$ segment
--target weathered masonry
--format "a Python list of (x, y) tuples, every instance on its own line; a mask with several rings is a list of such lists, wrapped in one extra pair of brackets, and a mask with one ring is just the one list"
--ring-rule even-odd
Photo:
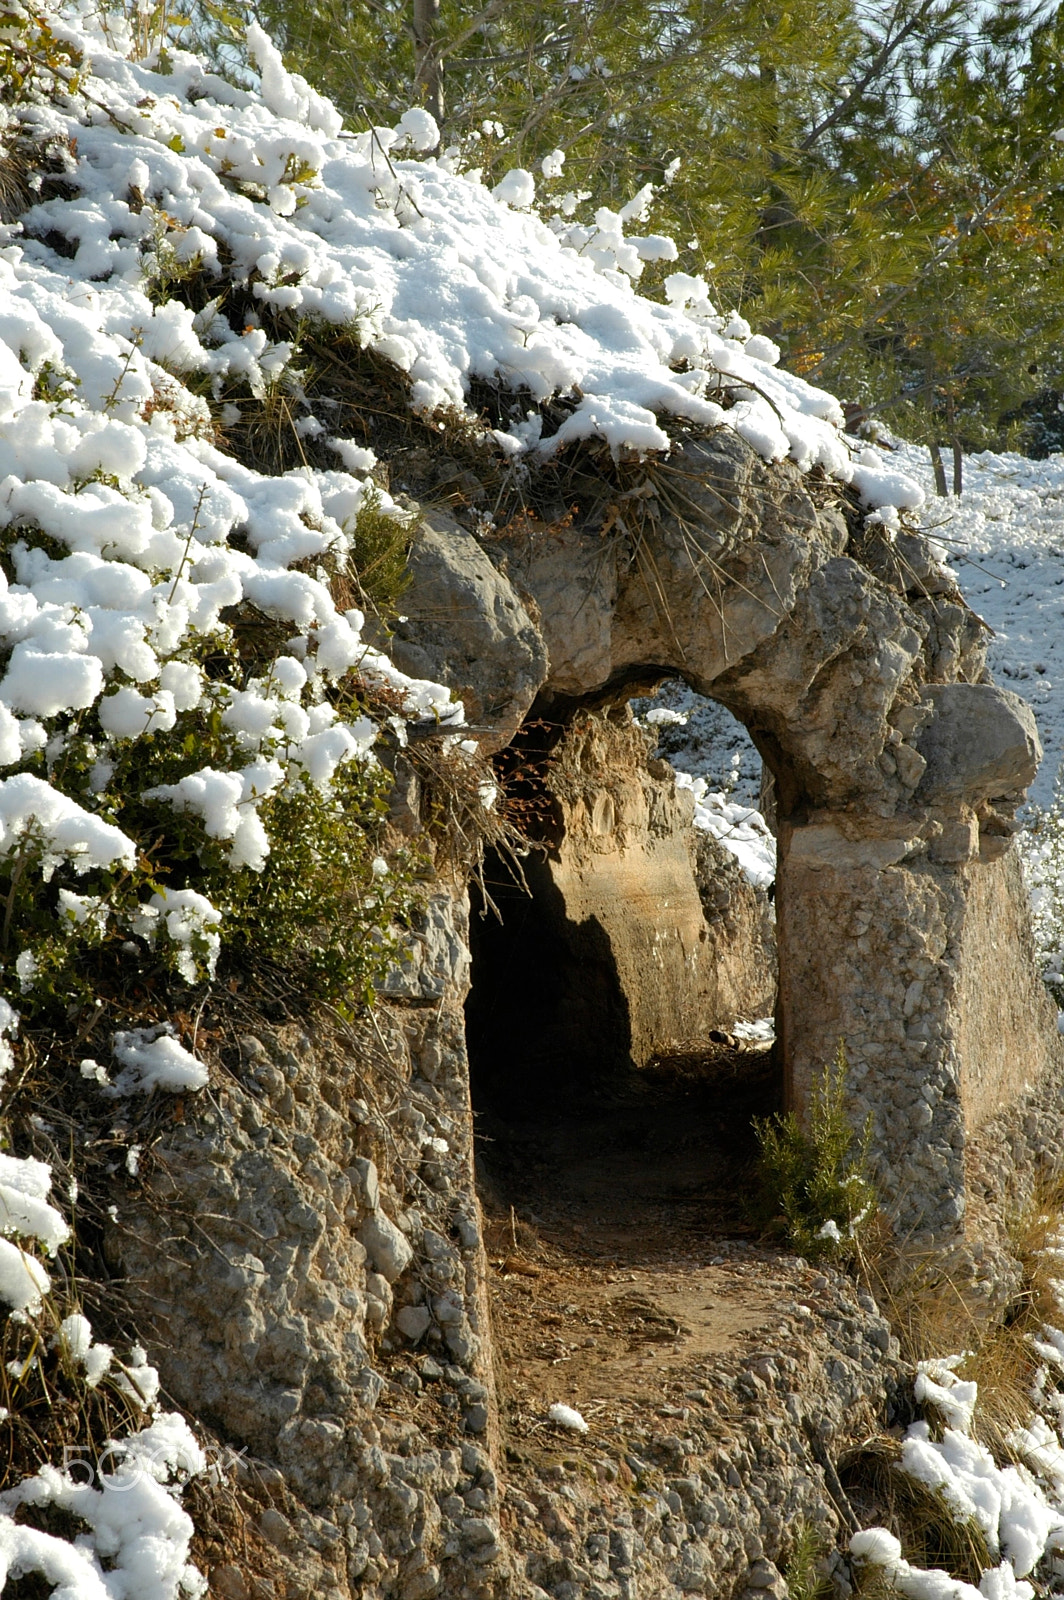
[[(921, 537), (844, 515), (837, 488), (784, 465), (767, 466), (735, 434), (722, 430), (648, 466), (644, 496), (655, 510), (638, 539), (599, 536), (564, 525), (548, 534), (481, 542), (449, 519), (434, 518), (414, 547), (408, 645), (400, 634), (392, 649), (401, 666), (442, 677), (464, 695), (473, 721), (495, 727), (495, 744), (508, 743), (527, 716), (577, 728), (580, 713), (612, 704), (669, 675), (722, 702), (747, 728), (773, 778), (779, 854), (777, 898), (778, 1023), (790, 1102), (799, 1108), (840, 1037), (847, 1042), (856, 1118), (871, 1115), (880, 1188), (905, 1232), (954, 1233), (966, 1212), (965, 1145), (984, 1122), (1038, 1082), (1059, 1049), (1053, 1015), (1033, 967), (1019, 869), (1010, 846), (1015, 814), (1042, 754), (1030, 707), (986, 679), (983, 627)], [(643, 1058), (735, 1015), (759, 968), (728, 972), (730, 940), (699, 942), (696, 877), (677, 842), (684, 818), (663, 816), (669, 804), (651, 774), (625, 791), (607, 754), (590, 751), (583, 782), (557, 797), (561, 825), (546, 868), (536, 869), (574, 927), (594, 923), (621, 971), (628, 965), (628, 1045)], [(743, 937), (759, 939), (751, 909)]]
[[(499, 1600), (776, 1595), (793, 1528), (814, 1524), (830, 1544), (842, 1528), (827, 1469), (883, 1414), (898, 1371), (896, 1347), (868, 1295), (793, 1258), (750, 1264), (753, 1293), (767, 1292), (749, 1346), (697, 1360), (685, 1346), (678, 1404), (659, 1417), (660, 1369), (651, 1364), (653, 1401), (632, 1413), (669, 1493), (635, 1493), (593, 1435), (570, 1478), (509, 1453), (508, 1328), (489, 1314), (490, 1275), (474, 1170), (470, 1056), (482, 1111), (548, 1105), (576, 1074), (583, 1112), (596, 1109), (596, 1071), (693, 1051), (720, 1024), (776, 1006), (791, 1102), (800, 1107), (841, 1035), (848, 1044), (856, 1120), (871, 1115), (880, 1192), (904, 1233), (934, 1237), (942, 1259), (989, 1290), (1009, 1273), (993, 1227), (1047, 1154), (1062, 1149), (1057, 1029), (1033, 964), (1011, 827), (1040, 752), (1029, 708), (984, 680), (983, 629), (920, 538), (864, 524), (836, 487), (760, 459), (724, 430), (645, 465), (641, 538), (569, 525), (491, 543), (440, 517), (422, 524), (411, 552), (410, 639), (392, 641), (400, 665), (453, 684), (485, 742), (499, 751), (550, 741), (543, 851), (527, 859), (528, 889), (470, 931), (466, 883), (439, 876), (426, 900), (408, 961), (392, 972), (377, 1008), (356, 1022), (254, 1018), (211, 1097), (158, 1131), (149, 1188), (128, 1198), (106, 1233), (107, 1256), (135, 1293), (167, 1393), (249, 1459), (239, 1485), (243, 1520), (211, 1582), (229, 1600)], [(779, 860), (774, 941), (765, 902), (690, 824), (690, 800), (646, 753), (627, 698), (677, 674), (743, 720), (773, 777)], [(679, 1100), (652, 1155), (665, 1169), (715, 1160)], [(700, 1304), (716, 1296), (716, 1242), (697, 1266)], [(560, 1128), (575, 1151), (593, 1142), (592, 1117)], [(538, 1413), (561, 1393), (551, 1364)], [(614, 1169), (626, 1186), (634, 1169), (624, 1145)]]

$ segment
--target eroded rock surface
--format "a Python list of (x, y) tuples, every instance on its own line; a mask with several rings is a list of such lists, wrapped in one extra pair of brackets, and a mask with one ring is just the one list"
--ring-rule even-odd
[[(489, 887), (504, 915), (475, 920), (472, 934), (482, 973), (467, 1016), (479, 1059), (495, 1080), (538, 1073), (547, 1084), (579, 1073), (594, 1079), (661, 1057), (702, 1050), (721, 1029), (772, 1014), (776, 990), (774, 916), (768, 895), (750, 885), (735, 861), (715, 840), (693, 828), (691, 792), (678, 788), (668, 764), (647, 761), (648, 740), (623, 704), (609, 712), (579, 712), (560, 730), (543, 771), (552, 806), (537, 848), (523, 864), (524, 886), (501, 870)], [(535, 1017), (521, 1023), (530, 991), (536, 995)]]
[[(884, 1407), (898, 1371), (885, 1322), (842, 1278), (752, 1250), (715, 1258), (696, 1225), (687, 1248), (703, 1251), (670, 1277), (666, 1262), (612, 1281), (605, 1297), (641, 1329), (634, 1358), (625, 1332), (587, 1366), (595, 1394), (604, 1380), (618, 1414), (602, 1417), (566, 1368), (545, 1361), (523, 1422), (510, 1404), (521, 1359), (504, 1324), (491, 1331), (488, 1288), (511, 1270), (503, 1259), (489, 1272), (471, 1162), (468, 1078), (459, 1009), (466, 973), (450, 956), (464, 944), (461, 901), (438, 903), (407, 991), (380, 1008), (375, 1028), (258, 1024), (215, 1087), (214, 1103), (166, 1129), (154, 1147), (144, 1190), (121, 1209), (108, 1244), (113, 1262), (135, 1282), (167, 1392), (241, 1457), (232, 1481), (242, 1534), (205, 1545), (215, 1593), (250, 1600), (580, 1600), (739, 1594), (785, 1564), (794, 1518), (807, 1519), (830, 1540), (840, 1523), (832, 1463)], [(532, 1294), (565, 1300), (567, 1333), (601, 1321), (593, 1286), (574, 1287), (549, 1255)], [(586, 1439), (546, 1427), (547, 1411), (560, 1392), (584, 1405), (593, 1421)], [(441, 983), (442, 1001), (424, 997), (429, 968)]]
[(448, 516), (438, 513), (422, 521), (409, 558), (411, 586), (402, 599), (403, 613), (388, 644), (389, 653), (401, 670), (448, 684), (463, 701), (468, 722), (481, 728), (485, 749), (505, 746), (517, 731), (547, 673), (547, 654), (542, 638), (505, 575), (494, 567), (473, 536)]
[[(745, 723), (772, 772), (778, 835), (779, 1011), (791, 1102), (801, 1111), (840, 1037), (848, 1044), (857, 1091), (854, 1114), (872, 1113), (877, 1153), (900, 1226), (934, 1234), (963, 1225), (965, 1141), (992, 1107), (1005, 1104), (1056, 1061), (1061, 1049), (1045, 1002), (1026, 968), (1023, 891), (1015, 871), (994, 869), (1008, 850), (1017, 811), (1041, 755), (1032, 715), (1022, 700), (985, 682), (983, 629), (922, 537), (864, 520), (838, 489), (781, 464), (765, 465), (737, 436), (723, 431), (679, 446), (596, 519), (485, 543), (539, 622), (550, 662), (534, 711), (561, 718), (669, 674), (718, 699)], [(998, 941), (1017, 1003), (1005, 1005), (1013, 1029), (1010, 1059), (986, 1035), (984, 994), (1003, 994), (982, 954)], [(574, 810), (566, 822), (573, 841), (605, 823), (603, 809), (616, 803), (604, 778), (585, 822)], [(573, 864), (569, 890), (584, 925), (599, 914), (585, 875)]]
[[(214, 1072), (213, 1098), (160, 1128), (142, 1190), (113, 1221), (108, 1254), (142, 1295), (143, 1320), (168, 1393), (246, 1459), (236, 1478), (245, 1556), (223, 1538), (206, 1547), (216, 1591), (237, 1600), (661, 1600), (785, 1594), (781, 1574), (799, 1519), (833, 1537), (849, 1527), (838, 1457), (887, 1406), (899, 1369), (885, 1322), (842, 1279), (766, 1253), (742, 1312), (714, 1313), (726, 1268), (698, 1188), (700, 1139), (728, 1152), (729, 1130), (677, 1105), (648, 1132), (652, 1095), (626, 1109), (625, 1136), (651, 1149), (668, 1254), (641, 1265), (598, 1303), (576, 1259), (612, 1229), (633, 1244), (642, 1192), (629, 1157), (623, 1204), (611, 1204), (579, 1148), (607, 1125), (597, 1113), (554, 1132), (572, 1165), (553, 1186), (555, 1241), (538, 1268), (523, 1260), (517, 1209), (495, 1208), (489, 1267), (473, 1172), (473, 1124), (463, 1008), (470, 972), (464, 888), (433, 884), (408, 963), (393, 974), (376, 1014), (355, 1026), (256, 1023)], [(1000, 1238), (978, 1251), (1016, 1195), (1014, 1163), (1029, 1171), (1059, 1137), (1060, 1045), (1031, 961), (1011, 827), (1038, 750), (1023, 703), (983, 682), (982, 629), (922, 540), (864, 524), (837, 488), (760, 461), (733, 433), (686, 442), (595, 519), (480, 541), (459, 525), (438, 520), (415, 547), (408, 668), (452, 680), (492, 749), (538, 718), (560, 726), (547, 785), (551, 823), (528, 873), (562, 929), (556, 964), (574, 1016), (591, 994), (578, 936), (607, 951), (617, 980), (617, 1033), (635, 1066), (696, 1040), (706, 1020), (767, 1011), (766, 907), (706, 840), (696, 846), (683, 800), (614, 707), (635, 686), (678, 674), (744, 719), (774, 776), (778, 835), (779, 1014), (792, 1104), (803, 1105), (816, 1072), (846, 1038), (856, 1118), (871, 1117), (880, 1189), (898, 1225), (954, 1250), (975, 1288), (1000, 1279)], [(621, 1305), (670, 1350), (660, 1359), (598, 1344)], [(560, 1397), (586, 1407), (588, 1435), (550, 1433), (547, 1407)], [(527, 1328), (565, 1330), (521, 1349), (514, 1296), (528, 1297)], [(510, 1028), (493, 1045), (500, 1078), (521, 1058)], [(526, 1015), (541, 1024), (546, 992), (528, 985)], [(675, 1158), (660, 1160), (652, 1139), (675, 1130)], [(616, 1416), (596, 1408), (607, 1377)]]

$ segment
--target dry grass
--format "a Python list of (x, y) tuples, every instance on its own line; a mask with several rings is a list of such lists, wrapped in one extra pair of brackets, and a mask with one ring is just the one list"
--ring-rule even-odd
[[(978, 1383), (979, 1397), (973, 1421), (972, 1434), (1001, 1463), (1016, 1459), (1008, 1438), (1032, 1416), (1032, 1382), (1039, 1360), (1030, 1340), (1047, 1324), (1059, 1325), (1062, 1319), (1054, 1277), (1064, 1275), (1053, 1252), (1064, 1224), (1064, 1177), (1042, 1179), (1030, 1203), (1008, 1226), (1009, 1253), (1016, 1265), (1016, 1279), (1004, 1303), (991, 1304), (971, 1275), (952, 1270), (940, 1251), (919, 1251), (894, 1238), (881, 1219), (859, 1250), (858, 1270), (894, 1330), (906, 1365), (963, 1352), (959, 1375)], [(866, 1441), (840, 1464), (840, 1476), (862, 1526), (886, 1526), (900, 1538), (905, 1558), (918, 1567), (943, 1569), (976, 1584), (982, 1571), (992, 1565), (982, 1531), (974, 1524), (958, 1522), (941, 1496), (899, 1471), (900, 1439), (885, 1432)], [(858, 1571), (857, 1592), (866, 1600), (884, 1600), (897, 1592), (879, 1568)], [(933, 1434), (942, 1434), (942, 1419), (933, 1413), (928, 1418)]]
[(420, 822), (430, 846), (436, 872), (475, 880), (487, 906), (493, 904), (484, 879), (483, 867), (486, 850), (492, 850), (506, 863), (516, 882), (523, 883), (522, 861), (531, 845), (508, 809), (491, 760), (479, 751), (464, 751), (458, 741), (463, 736), (447, 735), (434, 731), (429, 737), (412, 740), (402, 758), (410, 765), (417, 780)]
[[(919, 1568), (947, 1570), (952, 1576), (977, 1584), (983, 1571), (993, 1565), (982, 1529), (973, 1521), (958, 1522), (941, 1494), (899, 1470), (900, 1442), (887, 1434), (867, 1440), (840, 1463), (840, 1479), (864, 1526), (887, 1526), (901, 1541), (905, 1558)], [(861, 1594), (877, 1592), (861, 1587)]]
[(42, 1462), (64, 1460), (83, 1462), (95, 1470), (109, 1440), (126, 1435), (143, 1423), (144, 1414), (116, 1385), (122, 1369), (115, 1367), (94, 1390), (87, 1387), (74, 1362), (67, 1360), (57, 1338), (62, 1317), (82, 1308), (75, 1284), (67, 1283), (47, 1297), (40, 1313), (22, 1323), (6, 1317), (0, 1336), (0, 1403), (6, 1412), (0, 1425), (0, 1488), (7, 1488), (38, 1471)]
[(950, 1354), (966, 1353), (961, 1375), (978, 1383), (979, 1397), (972, 1433), (1001, 1460), (1012, 1458), (1007, 1437), (1031, 1415), (1031, 1383), (1038, 1360), (1029, 1340), (1046, 1324), (1059, 1323), (1062, 1315), (1053, 1281), (1062, 1270), (1049, 1251), (1064, 1225), (1064, 1177), (1042, 1180), (1029, 1206), (1011, 1220), (1008, 1229), (1009, 1254), (1017, 1265), (1016, 1282), (1004, 1305), (993, 1306), (973, 1282), (953, 1273), (939, 1251), (917, 1251), (892, 1239), (884, 1224), (863, 1247), (859, 1264), (862, 1275), (897, 1337), (903, 1359), (910, 1364)]

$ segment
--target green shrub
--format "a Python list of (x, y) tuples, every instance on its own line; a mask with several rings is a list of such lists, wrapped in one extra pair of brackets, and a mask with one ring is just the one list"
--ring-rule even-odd
[[(28, 1025), (144, 981), (176, 977), (186, 983), (270, 965), (283, 966), (305, 991), (350, 1008), (368, 1004), (388, 968), (402, 957), (404, 931), (425, 870), (424, 856), (388, 825), (391, 772), (374, 758), (345, 761), (324, 790), (300, 775), (277, 740), (264, 738), (257, 748), (288, 766), (286, 782), (258, 807), (270, 848), (261, 871), (230, 864), (231, 839), (211, 837), (200, 814), (174, 805), (154, 792), (205, 768), (233, 772), (248, 759), (223, 721), (228, 694), (253, 682), (265, 684), (288, 629), (244, 606), (225, 635), (200, 638), (189, 652), (209, 673), (204, 700), (196, 709), (179, 713), (171, 731), (109, 741), (92, 709), (69, 717), (47, 760), (44, 751), (28, 756), (23, 766), (124, 831), (138, 845), (135, 866), (77, 872), (77, 864), (49, 856), (45, 840), (31, 826), (14, 852), (0, 861), (0, 965), (13, 970), (23, 1022)], [(202, 894), (220, 916), (216, 935), (194, 934), (188, 944), (174, 944), (161, 921), (145, 927), (144, 906), (158, 894), (177, 890)], [(365, 714), (363, 687), (354, 680), (329, 689), (344, 716), (356, 721)], [(107, 790), (95, 791), (99, 758), (107, 752)]]
[(759, 1173), (766, 1221), (782, 1230), (792, 1248), (809, 1259), (827, 1256), (843, 1259), (853, 1253), (858, 1232), (868, 1223), (875, 1209), (875, 1193), (867, 1173), (870, 1124), (857, 1136), (846, 1114), (846, 1082), (848, 1069), (844, 1045), (841, 1040), (833, 1063), (824, 1069), (814, 1086), (806, 1128), (793, 1111), (767, 1119), (755, 1119), (755, 1130), (760, 1148)]
[(385, 858), (381, 837), (387, 813), (391, 776), (383, 767), (351, 763), (340, 772), (328, 796), (311, 786), (278, 795), (262, 808), (273, 845), (263, 871), (230, 874), (228, 897), (220, 884), (214, 901), (224, 913), (231, 961), (243, 965), (265, 957), (295, 968), (307, 989), (347, 1009), (369, 1002), (388, 968), (402, 960), (401, 926), (406, 924), (424, 859), (412, 849), (390, 849)]
[(812, 1524), (800, 1519), (794, 1527), (789, 1554), (783, 1574), (792, 1600), (820, 1600), (832, 1591), (830, 1583), (825, 1581), (819, 1569), (820, 1558), (826, 1553), (824, 1535)]
[(384, 509), (380, 495), (370, 491), (363, 499), (354, 522), (345, 528), (351, 541), (346, 573), (356, 592), (356, 603), (388, 624), (395, 620), (400, 598), (412, 580), (406, 562), (412, 538), (413, 517), (400, 517)]

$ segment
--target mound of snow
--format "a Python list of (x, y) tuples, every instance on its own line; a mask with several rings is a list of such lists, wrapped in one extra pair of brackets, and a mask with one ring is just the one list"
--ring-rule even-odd
[(752, 887), (767, 889), (774, 881), (776, 866), (776, 842), (760, 812), (754, 807), (734, 802), (723, 792), (710, 790), (706, 778), (692, 778), (684, 772), (676, 772), (676, 785), (692, 792), (695, 804), (694, 824), (711, 834), (735, 857)]
[[(666, 279), (667, 304), (650, 301), (633, 287), (645, 261), (674, 259), (676, 245), (659, 235), (626, 238), (625, 227), (645, 215), (654, 193), (649, 185), (616, 213), (602, 206), (586, 227), (557, 214), (547, 223), (534, 211), (535, 177), (516, 168), (492, 190), (447, 159), (402, 159), (403, 147), (432, 148), (438, 132), (424, 112), (408, 112), (396, 128), (343, 136), (336, 112), (285, 67), (260, 27), (248, 35), (262, 77), (259, 94), (237, 90), (188, 52), (168, 51), (166, 75), (131, 61), (83, 23), (66, 32), (90, 58), (84, 98), (38, 108), (34, 123), (41, 134), (77, 139), (76, 198), (49, 200), (30, 210), (25, 221), (36, 236), (69, 240), (72, 263), (38, 242), (10, 260), (16, 274), (53, 268), (70, 283), (93, 282), (92, 298), (109, 311), (107, 331), (135, 337), (137, 357), (118, 387), (122, 401), (146, 400), (154, 366), (263, 385), (283, 367), (289, 351), (255, 326), (230, 327), (220, 300), (195, 317), (179, 304), (152, 305), (140, 274), (161, 217), (170, 219), (169, 247), (179, 261), (198, 262), (249, 285), (262, 307), (359, 331), (360, 340), (409, 374), (416, 407), (462, 406), (473, 376), (498, 380), (541, 401), (556, 393), (574, 396), (573, 411), (545, 444), (522, 426), (499, 437), (514, 452), (558, 449), (573, 440), (600, 435), (616, 450), (668, 449), (659, 414), (734, 428), (768, 459), (793, 458), (804, 470), (818, 464), (843, 481), (855, 480), (867, 505), (918, 506), (923, 490), (865, 448), (856, 464), (841, 433), (842, 411), (834, 397), (777, 368), (778, 349), (737, 316), (718, 316), (703, 280), (678, 272)], [(253, 547), (294, 554), (301, 535), (280, 514), (273, 529), (261, 510), (251, 530)], [(105, 366), (97, 325), (81, 330), (76, 371)], [(133, 475), (137, 446), (120, 435), (92, 445)], [(31, 334), (35, 355), (63, 339), (54, 323)], [(99, 370), (96, 409), (113, 378)], [(128, 537), (135, 545), (148, 536), (130, 520)], [(231, 487), (245, 495), (247, 486), (230, 472)], [(200, 457), (218, 472), (210, 449)], [(116, 404), (114, 421), (131, 420)]]

